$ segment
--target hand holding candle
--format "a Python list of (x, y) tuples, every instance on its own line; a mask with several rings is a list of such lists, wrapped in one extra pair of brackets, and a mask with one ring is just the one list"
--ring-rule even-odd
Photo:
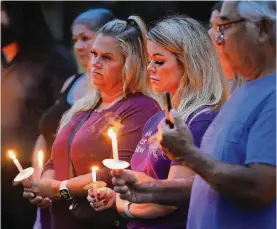
[(102, 181), (97, 181), (96, 176), (98, 168), (99, 167), (93, 166), (92, 169), (92, 182), (86, 185), (83, 189), (86, 190), (101, 188), (106, 186), (106, 183)]
[(111, 169), (124, 169), (128, 167), (129, 167), (129, 163), (125, 161), (119, 160), (118, 153), (118, 146), (116, 133), (114, 130), (114, 128), (109, 128), (108, 130), (108, 134), (112, 141), (112, 145), (113, 159), (107, 159), (103, 160), (103, 164), (107, 167)]
[(14, 178), (14, 182), (20, 182), (25, 180), (26, 179), (31, 177), (34, 172), (34, 169), (32, 167), (25, 169), (23, 169), (21, 165), (15, 155), (14, 151), (10, 150), (8, 152), (9, 156), (13, 161), (19, 171), (19, 174)]

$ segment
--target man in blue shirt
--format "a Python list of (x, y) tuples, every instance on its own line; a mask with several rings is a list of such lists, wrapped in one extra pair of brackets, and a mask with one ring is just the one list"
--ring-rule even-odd
[(189, 229), (226, 229), (230, 228), (243, 229), (249, 228), (266, 229), (276, 228), (276, 64), (276, 31), (274, 31), (276, 23), (273, 2), (247, 2), (225, 1), (220, 12), (222, 23), (217, 26), (218, 40), (223, 46), (223, 51), (235, 70), (247, 79), (245, 84), (235, 92), (231, 98), (227, 101), (203, 137), (201, 148), (197, 148), (192, 144), (190, 132), (182, 123), (177, 121), (175, 130), (170, 130), (165, 126), (163, 127), (164, 137), (162, 145), (175, 155), (181, 157), (186, 164), (199, 174), (194, 181), (191, 196), (187, 227)]
[[(160, 204), (173, 204), (190, 198), (190, 206), (188, 216), (187, 229), (271, 229), (276, 228), (276, 63), (276, 1), (224, 1), (220, 14), (221, 23), (217, 25), (217, 43), (223, 45), (223, 52), (236, 72), (245, 77), (246, 81), (243, 86), (236, 90), (232, 96), (225, 104), (204, 135), (200, 149), (194, 145), (192, 135), (187, 127), (180, 118), (175, 117), (175, 126), (172, 130), (163, 122), (161, 126), (163, 134), (161, 145), (174, 156), (197, 173), (191, 190), (176, 182), (168, 183), (152, 181), (143, 184), (138, 182), (125, 171), (118, 178), (114, 178), (115, 190), (121, 193), (121, 198), (137, 202), (152, 202)], [(165, 195), (165, 191), (171, 191), (172, 195)]]

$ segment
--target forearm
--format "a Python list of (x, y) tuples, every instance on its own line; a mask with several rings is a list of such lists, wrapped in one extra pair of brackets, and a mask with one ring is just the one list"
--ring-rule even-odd
[(41, 180), (42, 178), (47, 179), (55, 179), (55, 170), (53, 169), (47, 169), (49, 170), (44, 171), (41, 176)]
[[(141, 186), (144, 190), (143, 191), (151, 194), (150, 197), (151, 198), (149, 202), (158, 204), (167, 205), (177, 205), (177, 206), (181, 204), (189, 203), (192, 185), (194, 178), (194, 176), (186, 179), (164, 180), (157, 180), (155, 181), (142, 183)], [(165, 195), (165, 193), (170, 193), (170, 195)]]
[(255, 205), (259, 205), (259, 199), (267, 193), (273, 190), (266, 190), (268, 186), (261, 185), (261, 181), (266, 178), (259, 171), (245, 166), (229, 164), (223, 163), (214, 159), (207, 154), (203, 153), (196, 147), (190, 150), (191, 152), (187, 153), (184, 159), (184, 163), (198, 174), (217, 191), (223, 195), (236, 201), (240, 203), (248, 205), (254, 203)]
[(83, 189), (84, 187), (85, 186), (91, 182), (92, 182), (92, 178), (91, 173), (87, 173), (89, 174), (82, 175), (69, 179), (67, 184), (67, 188), (68, 188), (71, 195), (72, 196), (86, 196), (88, 192), (88, 191)]
[[(76, 196), (80, 196), (87, 195), (87, 191), (83, 189), (85, 185), (86, 185), (92, 182), (92, 177), (91, 173), (87, 173), (89, 174), (82, 175), (69, 179), (67, 186), (71, 195)], [(97, 180), (106, 182), (107, 184), (107, 186), (111, 186), (111, 176), (109, 172), (109, 169), (105, 168), (104, 168), (97, 171)]]
[[(132, 203), (129, 208), (129, 211), (135, 218), (150, 219), (161, 217), (171, 213), (172, 212), (178, 208), (174, 206), (165, 206), (156, 204), (148, 203), (140, 204)], [(117, 194), (116, 200), (116, 204), (117, 210), (119, 213), (124, 214), (124, 205), (130, 202), (120, 199), (119, 194)]]
[(160, 217), (162, 217), (169, 214), (178, 208), (174, 206), (168, 206), (156, 204), (151, 203), (139, 204), (132, 203), (129, 210), (132, 215), (137, 218), (148, 219), (152, 219)]

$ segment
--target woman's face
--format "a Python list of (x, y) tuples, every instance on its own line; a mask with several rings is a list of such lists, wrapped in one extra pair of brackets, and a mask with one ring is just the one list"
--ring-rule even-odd
[(167, 50), (157, 43), (153, 41), (148, 40), (147, 45), (147, 49), (149, 57), (150, 62), (147, 69), (150, 73), (150, 77), (152, 85), (156, 91), (160, 92), (164, 92), (169, 91), (173, 97), (179, 85), (181, 79), (184, 73), (183, 68), (178, 63), (175, 55), (171, 52)]
[(124, 58), (121, 52), (121, 49), (116, 39), (109, 36), (105, 36), (99, 33), (96, 38), (92, 48), (91, 71), (91, 76), (90, 78), (93, 84), (97, 86), (100, 90), (102, 89), (111, 90), (120, 84), (122, 85), (121, 77), (122, 75), (125, 62)]
[(75, 54), (78, 60), (82, 65), (83, 67), (87, 69), (91, 58), (91, 50), (96, 36), (94, 32), (90, 30), (87, 26), (81, 24), (77, 24), (73, 26), (72, 31), (72, 39), (74, 43), (74, 48)]

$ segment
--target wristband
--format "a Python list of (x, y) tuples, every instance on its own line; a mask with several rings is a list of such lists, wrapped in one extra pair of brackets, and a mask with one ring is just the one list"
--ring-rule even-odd
[(129, 218), (136, 218), (130, 213), (129, 208), (130, 210), (130, 205), (133, 203), (129, 202), (126, 201), (124, 204), (124, 211), (125, 215)]

